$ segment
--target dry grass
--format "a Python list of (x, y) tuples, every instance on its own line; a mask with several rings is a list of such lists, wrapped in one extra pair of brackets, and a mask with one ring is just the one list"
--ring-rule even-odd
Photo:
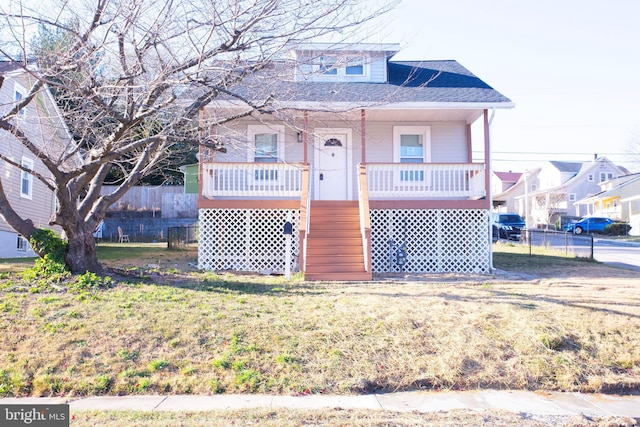
[(507, 427), (546, 427), (550, 426), (579, 427), (605, 427), (632, 426), (634, 421), (630, 419), (612, 417), (589, 419), (583, 416), (567, 417), (547, 417), (543, 419), (534, 419), (526, 415), (497, 411), (476, 412), (461, 410), (433, 413), (397, 413), (385, 411), (357, 410), (346, 410), (336, 408), (317, 410), (263, 409), (252, 409), (206, 412), (190, 412), (186, 413), (176, 412), (76, 412), (71, 425), (78, 427), (92, 427), (98, 425), (137, 427), (172, 427), (178, 425), (184, 427), (208, 427), (238, 425), (257, 425), (270, 427), (327, 426), (337, 427), (408, 426), (476, 426)]
[[(609, 392), (640, 391), (640, 290), (636, 273), (606, 267), (599, 264), (544, 254), (531, 258), (515, 272), (488, 276), (432, 275), (404, 277), (379, 277), (377, 282), (362, 284), (329, 284), (286, 281), (280, 277), (202, 273), (189, 266), (196, 256), (193, 252), (168, 252), (160, 247), (135, 248), (101, 247), (103, 259), (121, 275), (115, 288), (103, 290), (39, 293), (17, 290), (15, 277), (0, 279), (0, 396), (18, 396), (183, 393), (205, 394), (230, 392), (295, 394), (320, 393), (340, 394), (419, 389), (471, 389), (482, 388), (568, 390)], [(496, 254), (496, 266), (505, 270), (521, 262), (516, 248), (503, 247), (504, 254)]]

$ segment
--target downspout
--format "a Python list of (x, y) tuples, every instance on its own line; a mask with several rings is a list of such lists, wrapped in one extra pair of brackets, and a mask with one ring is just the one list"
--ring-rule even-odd
[(491, 221), (491, 212), (493, 208), (493, 204), (490, 179), (491, 177), (492, 164), (491, 157), (492, 153), (491, 144), (491, 125), (495, 115), (495, 108), (491, 108), (491, 116), (487, 119), (487, 109), (484, 114), (485, 120), (485, 131), (487, 155), (486, 156), (485, 161), (487, 169), (486, 177), (487, 181), (485, 185), (487, 193), (487, 197), (489, 202), (489, 228), (490, 268), (491, 271), (495, 270), (493, 262), (493, 229)]

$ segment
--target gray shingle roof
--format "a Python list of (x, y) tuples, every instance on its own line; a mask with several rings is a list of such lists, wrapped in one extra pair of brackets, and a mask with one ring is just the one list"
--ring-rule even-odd
[(576, 173), (580, 172), (581, 169), (584, 163), (576, 162), (551, 161), (548, 163), (550, 163), (557, 169), (561, 172), (569, 172)]
[(283, 64), (244, 79), (240, 85), (231, 89), (249, 99), (265, 99), (271, 94), (276, 101), (287, 102), (352, 103), (378, 103), (382, 104), (401, 103), (511, 103), (510, 99), (501, 94), (454, 60), (444, 61), (388, 61), (388, 82), (359, 82), (295, 81), (291, 78), (283, 79), (286, 74), (282, 68)]
[(356, 102), (473, 102), (511, 102), (510, 100), (489, 86), (455, 61), (388, 62), (388, 83), (381, 83), (291, 82), (291, 89), (295, 88), (295, 100), (300, 101)]
[(1, 61), (0, 59), (0, 75), (5, 74), (3, 73), (14, 71), (20, 68), (21, 68), (20, 65), (12, 61)]

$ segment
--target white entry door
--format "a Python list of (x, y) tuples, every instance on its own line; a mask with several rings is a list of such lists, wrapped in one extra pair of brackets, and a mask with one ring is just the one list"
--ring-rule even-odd
[(320, 200), (347, 200), (348, 196), (348, 170), (347, 153), (348, 137), (347, 133), (319, 133), (316, 139), (316, 148), (317, 158), (315, 171), (316, 193), (316, 198)]

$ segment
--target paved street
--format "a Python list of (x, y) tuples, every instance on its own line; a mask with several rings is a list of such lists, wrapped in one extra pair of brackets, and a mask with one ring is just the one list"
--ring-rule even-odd
[(594, 258), (598, 261), (614, 266), (640, 271), (640, 244), (631, 244), (619, 241), (596, 238), (594, 241)]

